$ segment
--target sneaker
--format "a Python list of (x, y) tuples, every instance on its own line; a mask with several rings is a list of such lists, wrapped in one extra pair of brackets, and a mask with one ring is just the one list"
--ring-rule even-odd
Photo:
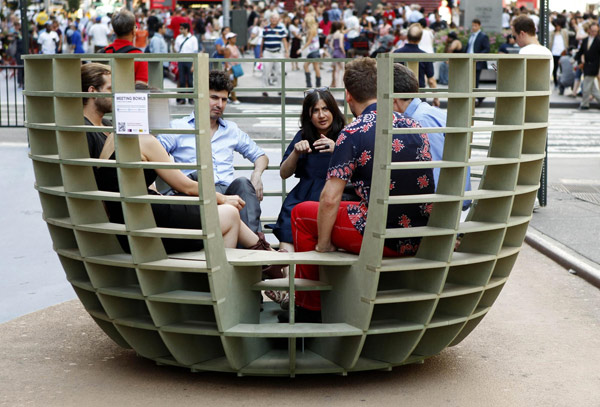
[(579, 108), (577, 109), (582, 110), (589, 110), (589, 106), (579, 106)]
[(262, 95), (264, 97), (268, 97), (268, 93), (267, 92), (263, 92)]
[(235, 100), (230, 103), (234, 105), (239, 105), (241, 102), (239, 100)]

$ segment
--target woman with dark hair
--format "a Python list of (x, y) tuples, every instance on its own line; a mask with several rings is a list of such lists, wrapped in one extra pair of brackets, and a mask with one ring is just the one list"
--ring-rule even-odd
[[(292, 20), (289, 26), (288, 25), (288, 30), (290, 35), (291, 43), (290, 58), (297, 59), (301, 56), (297, 53), (301, 46), (302, 39), (301, 30), (301, 22), (300, 18), (297, 14)], [(292, 63), (292, 70), (299, 70), (298, 62), (294, 61)]]
[(273, 227), (274, 234), (280, 241), (280, 247), (289, 251), (294, 250), (291, 228), (291, 211), (298, 203), (306, 201), (318, 201), (323, 187), (326, 181), (326, 173), (338, 134), (344, 126), (344, 117), (333, 96), (327, 88), (306, 90), (300, 120), (301, 128), (289, 145), (282, 159), (280, 166), (280, 175), (284, 180), (293, 175), (300, 179), (298, 183), (287, 196), (282, 206), (277, 222)]
[(507, 54), (509, 53), (509, 49), (516, 48), (518, 48), (518, 45), (516, 43), (516, 38), (511, 34), (509, 34), (506, 38), (506, 42), (499, 47), (498, 53), (502, 53)]
[[(445, 43), (444, 53), (458, 53), (462, 52), (462, 44), (457, 35), (454, 31), (448, 33)], [(438, 84), (447, 85), (449, 80), (448, 76), (449, 74), (449, 70), (448, 61), (444, 61), (440, 66)]]
[[(323, 13), (323, 17), (321, 21), (319, 23), (319, 28), (322, 32), (320, 36), (323, 40), (329, 35), (332, 27), (332, 23), (329, 19), (329, 14), (327, 13)], [(325, 43), (320, 43), (321, 47), (323, 47)]]
[(551, 23), (555, 26), (554, 34), (549, 37), (549, 49), (551, 50), (553, 57), (553, 70), (552, 75), (555, 88), (559, 88), (560, 84), (558, 76), (558, 72), (559, 60), (562, 54), (562, 52), (568, 49), (569, 39), (568, 32), (565, 28), (566, 23), (562, 18), (557, 18)]

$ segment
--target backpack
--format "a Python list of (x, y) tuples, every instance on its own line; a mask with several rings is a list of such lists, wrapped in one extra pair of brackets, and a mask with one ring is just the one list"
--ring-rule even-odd
[(98, 51), (98, 53), (106, 53), (107, 50), (112, 50), (112, 53), (129, 53), (134, 50), (142, 51), (132, 45), (127, 45), (117, 50), (116, 51), (114, 47), (110, 45)]

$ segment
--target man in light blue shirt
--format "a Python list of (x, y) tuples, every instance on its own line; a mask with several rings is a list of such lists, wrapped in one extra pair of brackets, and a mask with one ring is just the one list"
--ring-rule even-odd
[[(446, 127), (446, 112), (438, 108), (432, 106), (418, 98), (412, 99), (394, 99), (394, 110), (414, 119), (418, 121), (422, 127), (432, 128), (437, 127)], [(419, 89), (419, 84), (417, 79), (412, 71), (402, 64), (396, 63), (394, 66), (394, 93), (418, 93)], [(444, 147), (445, 133), (428, 133), (432, 161), (442, 160)], [(470, 167), (467, 167), (467, 179), (465, 188), (466, 192), (471, 190), (470, 177)], [(440, 168), (433, 168), (434, 180), (437, 189), (440, 172)], [(470, 207), (470, 201), (463, 202), (463, 209)]]
[[(148, 46), (148, 53), (168, 53), (168, 47), (166, 42), (164, 36), (166, 29), (163, 22), (159, 22), (156, 27), (157, 30), (152, 37)], [(163, 68), (168, 68), (169, 63), (165, 61), (163, 64)]]
[(329, 20), (333, 22), (336, 21), (341, 21), (342, 15), (342, 14), (341, 10), (340, 10), (337, 2), (333, 2), (332, 4), (331, 2), (331, 9), (327, 11), (329, 18)]
[[(240, 212), (241, 219), (250, 229), (256, 233), (260, 231), (260, 219), (261, 211), (259, 202), (263, 200), (263, 186), (261, 177), (268, 164), (268, 158), (260, 147), (244, 132), (235, 123), (221, 118), (233, 86), (226, 73), (222, 71), (211, 71), (209, 75), (209, 95), (212, 155), (215, 184), (216, 191), (226, 195), (239, 195), (245, 202), (245, 206)], [(196, 163), (196, 147), (195, 134), (162, 134), (157, 137), (168, 153), (172, 155), (175, 162), (190, 163)], [(250, 180), (244, 177), (234, 178), (234, 150), (254, 164), (254, 168)], [(193, 114), (181, 119), (171, 121), (171, 128), (195, 128), (195, 119)], [(191, 178), (197, 180), (197, 174), (192, 170), (182, 170)]]

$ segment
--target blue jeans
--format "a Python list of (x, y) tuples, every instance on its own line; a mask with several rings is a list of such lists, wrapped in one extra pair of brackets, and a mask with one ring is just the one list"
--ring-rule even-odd
[(449, 80), (448, 75), (449, 73), (448, 62), (442, 62), (441, 66), (440, 64), (438, 83), (440, 84), (447, 85)]

